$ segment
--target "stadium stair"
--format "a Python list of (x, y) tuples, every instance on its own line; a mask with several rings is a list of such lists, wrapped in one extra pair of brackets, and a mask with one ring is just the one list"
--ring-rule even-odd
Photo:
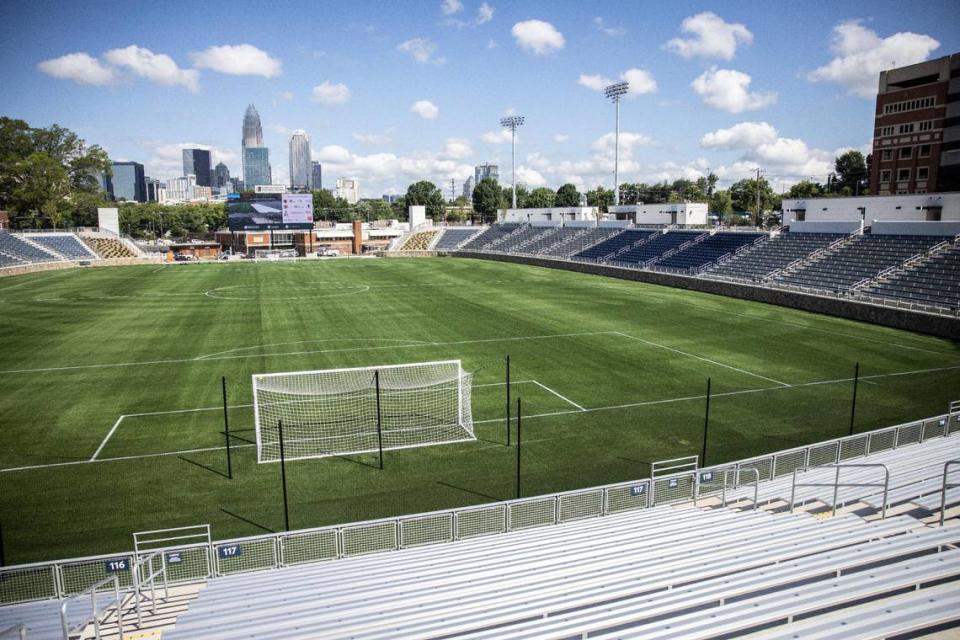
[(426, 231), (420, 231), (413, 234), (406, 240), (402, 246), (401, 251), (426, 251), (436, 237), (439, 232), (438, 230), (428, 230)]
[(137, 256), (125, 243), (118, 239), (114, 238), (92, 237), (84, 237), (83, 240), (96, 254), (105, 259), (124, 258), (130, 258)]

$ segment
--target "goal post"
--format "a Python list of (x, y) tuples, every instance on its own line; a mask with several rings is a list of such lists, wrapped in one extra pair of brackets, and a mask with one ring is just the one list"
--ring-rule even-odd
[[(289, 460), (377, 452), (381, 437), (383, 451), (475, 440), (471, 408), (471, 374), (463, 371), (461, 360), (280, 373), (258, 374), (252, 377), (258, 462), (273, 462), (281, 460), (277, 425), (282, 419), (284, 438), (285, 458)], [(377, 390), (379, 376), (379, 399)]]

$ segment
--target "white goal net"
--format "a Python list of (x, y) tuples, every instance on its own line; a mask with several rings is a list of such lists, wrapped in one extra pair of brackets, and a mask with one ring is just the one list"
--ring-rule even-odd
[(378, 450), (381, 436), (384, 450), (434, 445), (475, 439), (471, 410), (471, 374), (463, 372), (460, 360), (422, 363), (253, 375), (253, 390), (258, 462), (280, 461), (279, 424), (282, 420), (284, 455), (287, 460), (374, 452)]
[(299, 258), (295, 249), (275, 249), (273, 250), (255, 250), (254, 257), (256, 261), (272, 261), (289, 260)]

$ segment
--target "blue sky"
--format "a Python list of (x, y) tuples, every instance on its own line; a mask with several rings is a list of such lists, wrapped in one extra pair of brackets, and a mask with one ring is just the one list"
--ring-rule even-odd
[(313, 156), (324, 164), (324, 187), (338, 176), (359, 177), (364, 197), (403, 190), (416, 178), (460, 186), (478, 162), (493, 161), (509, 172), (510, 148), (498, 128), (498, 118), (511, 112), (526, 116), (517, 147), (518, 180), (533, 186), (574, 181), (580, 188), (612, 183), (613, 107), (596, 88), (625, 77), (637, 92), (623, 100), (621, 114), (621, 181), (649, 181), (699, 176), (712, 168), (726, 184), (749, 175), (759, 164), (777, 189), (808, 176), (823, 181), (838, 149), (869, 149), (877, 71), (960, 51), (960, 12), (954, 0), (899, 2), (541, 2), (450, 0), (425, 2), (357, 3), (307, 2), (126, 2), (10, 2), (0, 9), (0, 114), (24, 119), (36, 127), (58, 123), (105, 147), (113, 158), (142, 161), (151, 177), (170, 178), (179, 174), (181, 146), (207, 146), (237, 174), (242, 116), (248, 102), (259, 109), (276, 182), (287, 180), (287, 145), (291, 130), (303, 128), (310, 134)]

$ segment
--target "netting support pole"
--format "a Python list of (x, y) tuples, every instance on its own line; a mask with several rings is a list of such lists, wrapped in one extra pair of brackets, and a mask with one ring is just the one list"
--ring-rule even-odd
[(517, 412), (516, 414), (517, 430), (516, 464), (516, 497), (517, 499), (521, 498), (521, 399), (518, 397), (517, 404)]
[(287, 485), (285, 467), (285, 456), (282, 420), (278, 420), (278, 431), (280, 454), (281, 472), (284, 512), (284, 521), (285, 531), (290, 531), (289, 523), (288, 500)]
[(702, 450), (700, 461), (700, 466), (702, 467), (706, 466), (707, 445), (708, 439), (708, 432), (710, 412), (711, 390), (711, 378), (708, 377), (707, 383), (706, 402), (703, 439)]
[(4, 545), (3, 538), (2, 522), (0, 522), (0, 567), (6, 566)]
[(859, 374), (859, 361), (857, 361), (855, 365), (855, 371), (853, 383), (853, 388), (851, 408), (851, 413), (849, 429), (849, 435), (854, 435), (854, 427), (858, 384)]
[(376, 400), (377, 414), (377, 430), (379, 457), (379, 467), (381, 471), (384, 467), (383, 454), (382, 425), (381, 398), (379, 374), (379, 370), (375, 370), (375, 377)]
[(506, 357), (506, 446), (510, 446), (511, 440), (511, 433), (510, 435), (511, 427), (510, 423), (511, 421), (511, 394), (510, 371), (510, 357), (508, 354)]
[(229, 433), (228, 408), (228, 404), (226, 382), (225, 376), (222, 376), (222, 383), (223, 406), (224, 432), (226, 449), (227, 471), (227, 477), (232, 480), (231, 439)]

